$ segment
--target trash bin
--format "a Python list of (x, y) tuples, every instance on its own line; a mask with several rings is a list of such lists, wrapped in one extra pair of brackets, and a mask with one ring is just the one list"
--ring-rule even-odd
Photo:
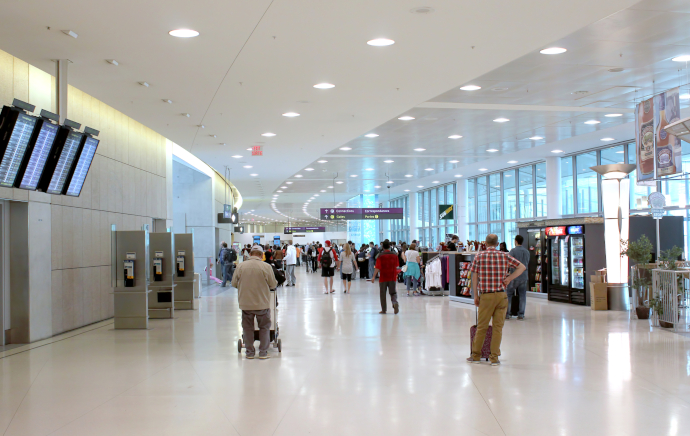
[(607, 290), (608, 305), (608, 309), (614, 311), (626, 311), (630, 310), (630, 302), (628, 284), (624, 284), (608, 283)]

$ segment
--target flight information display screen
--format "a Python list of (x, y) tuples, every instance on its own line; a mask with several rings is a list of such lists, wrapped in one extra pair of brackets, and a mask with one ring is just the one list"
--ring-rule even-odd
[(62, 194), (63, 189), (77, 153), (83, 134), (76, 132), (70, 132), (67, 137), (53, 174), (46, 192), (52, 194)]
[(11, 135), (0, 164), (0, 186), (9, 187), (13, 186), (36, 123), (37, 118), (26, 115), (22, 113), (19, 113)]
[(42, 125), (32, 151), (25, 171), (18, 187), (22, 189), (36, 190), (50, 152), (59, 128), (60, 127), (45, 120)]
[(87, 136), (82, 150), (79, 156), (74, 172), (67, 188), (66, 195), (78, 197), (81, 191), (96, 152), (100, 140)]

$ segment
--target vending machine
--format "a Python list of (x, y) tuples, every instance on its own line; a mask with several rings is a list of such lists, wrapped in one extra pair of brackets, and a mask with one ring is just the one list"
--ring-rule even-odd
[(572, 225), (567, 227), (567, 237), (570, 248), (569, 263), (571, 289), (570, 302), (574, 304), (586, 305), (585, 268), (585, 256), (584, 229), (584, 225)]
[(570, 302), (570, 285), (569, 262), (569, 251), (567, 234), (567, 230), (565, 226), (546, 227), (547, 247), (547, 264), (549, 269), (548, 286), (548, 299), (553, 301)]

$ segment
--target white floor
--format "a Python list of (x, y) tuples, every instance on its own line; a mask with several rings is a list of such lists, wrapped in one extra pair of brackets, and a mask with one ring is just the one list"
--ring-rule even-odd
[(467, 364), (470, 325), (475, 321), (471, 307), (450, 305), (446, 297), (407, 298), (400, 290), (401, 314), (379, 315), (378, 285), (356, 280), (351, 295), (336, 294), (323, 295), (321, 278), (299, 269), (298, 287), (280, 289), (280, 321), (283, 353), (272, 350), (272, 360), (244, 360), (236, 351), (240, 320), (235, 289), (202, 299), (200, 311), (177, 311), (175, 320), (152, 320), (150, 331), (114, 331), (110, 323), (87, 332), (0, 359), (0, 434), (9, 436), (58, 435), (204, 435), (347, 435), (351, 436), (384, 435), (690, 435), (690, 345), (686, 337), (650, 327), (647, 321), (630, 320), (627, 313), (593, 312), (585, 308), (529, 299), (526, 321), (510, 321), (505, 325), (501, 367)]

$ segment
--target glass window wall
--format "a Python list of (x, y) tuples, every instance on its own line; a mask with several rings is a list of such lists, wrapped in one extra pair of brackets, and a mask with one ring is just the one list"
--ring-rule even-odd
[[(439, 219), (439, 206), (446, 204), (456, 205), (456, 187), (454, 183), (436, 187), (423, 191), (417, 193), (418, 208), (426, 218), (424, 222), (420, 224), (418, 232), (420, 240), (420, 244), (435, 249), (440, 242), (445, 242), (446, 234), (457, 234), (457, 214), (454, 212), (454, 218), (450, 220), (443, 220)], [(472, 184), (474, 190), (468, 198), (469, 204), (474, 204), (476, 197), (476, 184)], [(484, 186), (485, 192), (484, 197), (486, 202), (487, 195), (486, 190), (486, 186)]]

